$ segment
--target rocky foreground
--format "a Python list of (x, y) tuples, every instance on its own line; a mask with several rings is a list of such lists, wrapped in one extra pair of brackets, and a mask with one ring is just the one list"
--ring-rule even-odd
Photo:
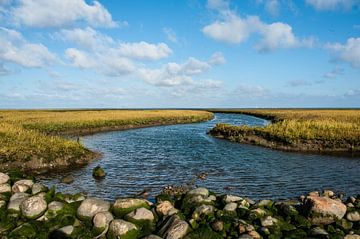
[(181, 194), (163, 194), (156, 197), (156, 204), (141, 198), (120, 198), (112, 203), (97, 198), (87, 197), (81, 194), (70, 195), (56, 192), (54, 188), (49, 189), (32, 179), (24, 179), (16, 175), (8, 175), (0, 172), (0, 235), (1, 239), (12, 238), (86, 238), (132, 239), (139, 238), (155, 239), (159, 238), (174, 239), (186, 238), (190, 239), (243, 238), (333, 238), (360, 239), (360, 195), (343, 200), (335, 195), (332, 191), (327, 190), (322, 193), (313, 192), (306, 196), (301, 196), (299, 202), (262, 200), (257, 202), (234, 195), (223, 195), (219, 196), (210, 192), (205, 188), (196, 188)]

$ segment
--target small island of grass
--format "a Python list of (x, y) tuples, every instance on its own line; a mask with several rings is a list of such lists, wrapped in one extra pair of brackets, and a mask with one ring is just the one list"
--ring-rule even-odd
[(250, 115), (270, 120), (272, 122), (266, 126), (256, 127), (241, 125), (243, 126), (236, 126), (225, 124), (218, 124), (209, 132), (213, 136), (226, 139), (237, 142), (246, 143), (268, 147), (273, 149), (277, 149), (289, 151), (298, 151), (316, 153), (323, 153), (349, 155), (359, 155), (360, 151), (360, 110), (332, 109), (257, 109), (247, 110), (211, 110), (212, 112), (233, 113), (238, 113)]

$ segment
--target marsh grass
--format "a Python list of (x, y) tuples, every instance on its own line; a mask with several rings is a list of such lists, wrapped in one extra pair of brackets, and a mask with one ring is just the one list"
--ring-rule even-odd
[(228, 113), (232, 112), (246, 114), (271, 119), (273, 122), (263, 127), (239, 126), (234, 126), (223, 124), (218, 125), (210, 132), (214, 135), (235, 141), (242, 142), (247, 142), (275, 148), (309, 151), (360, 151), (360, 110), (305, 110), (301, 109), (295, 110), (228, 110), (222, 111)]
[(57, 111), (25, 110), (21, 111), (9, 110), (4, 110), (0, 112), (0, 169), (6, 169), (12, 166), (17, 167), (23, 167), (27, 169), (46, 167), (56, 168), (57, 165), (65, 166), (79, 163), (83, 163), (93, 157), (92, 152), (86, 149), (83, 145), (67, 136), (77, 136), (81, 134), (93, 133), (101, 131), (115, 130), (160, 125), (197, 122), (211, 119), (213, 117), (212, 113), (202, 111), (180, 110), (85, 110)]

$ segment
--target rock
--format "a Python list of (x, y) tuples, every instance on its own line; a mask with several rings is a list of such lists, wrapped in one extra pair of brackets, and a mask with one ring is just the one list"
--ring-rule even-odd
[(200, 218), (199, 217), (212, 214), (213, 212), (214, 214), (214, 207), (211, 205), (202, 205), (198, 207), (197, 207), (193, 213), (192, 218), (196, 220)]
[(209, 192), (208, 189), (201, 187), (200, 187), (189, 191), (188, 193), (187, 191), (187, 195), (200, 195), (204, 197), (208, 197), (209, 196)]
[(249, 234), (247, 235), (249, 235), (254, 239), (261, 239), (261, 237), (259, 233), (255, 231), (251, 231), (247, 233)]
[(226, 204), (223, 210), (226, 211), (231, 212), (236, 211), (237, 207), (238, 207), (237, 203), (232, 202), (227, 204)]
[(308, 196), (315, 197), (319, 197), (320, 195), (318, 191), (312, 191), (314, 192), (310, 192), (309, 191)]
[(7, 193), (12, 191), (11, 186), (9, 184), (5, 183), (4, 184), (0, 184), (0, 193)]
[(75, 228), (71, 225), (67, 225), (69, 226), (65, 226), (63, 227), (58, 229), (59, 232), (63, 233), (67, 236), (69, 236), (73, 233), (74, 229)]
[(273, 205), (273, 201), (269, 200), (261, 200), (257, 205), (260, 207), (271, 207)]
[(36, 229), (29, 223), (25, 223), (19, 226), (9, 233), (8, 238), (36, 238)]
[(8, 182), (10, 178), (7, 174), (0, 172), (0, 185), (3, 184), (4, 184)]
[(349, 234), (345, 236), (344, 239), (360, 239), (360, 235), (354, 234)]
[(19, 184), (14, 184), (12, 187), (12, 192), (15, 193), (27, 192), (30, 188), (31, 187), (25, 184), (23, 184), (17, 183)]
[(343, 218), (345, 214), (347, 209), (345, 205), (342, 203), (336, 200), (331, 199), (326, 197), (308, 196), (305, 201), (304, 207), (308, 210), (309, 214), (309, 220), (315, 225), (326, 225), (331, 223), (335, 221), (335, 219), (341, 219)]
[(25, 193), (16, 193), (12, 195), (8, 204), (8, 211), (11, 212), (19, 213), (20, 211), (20, 205), (23, 201), (29, 197), (29, 194)]
[(0, 209), (6, 206), (6, 201), (0, 200)]
[(149, 210), (145, 208), (142, 207), (142, 208), (135, 209), (135, 210), (125, 216), (125, 219), (129, 221), (154, 221), (155, 218), (154, 217), (153, 213)]
[(189, 224), (185, 221), (181, 220), (178, 215), (174, 215), (168, 218), (163, 226), (159, 231), (159, 235), (166, 239), (180, 239), (182, 238), (189, 232), (190, 228)]
[(225, 198), (224, 196), (223, 200), (226, 204), (234, 202), (237, 202), (243, 200), (243, 198), (238, 196), (230, 195), (225, 195)]
[(147, 200), (143, 199), (131, 198), (126, 198), (122, 199), (117, 199), (114, 204), (113, 207), (113, 211), (116, 216), (121, 217), (135, 210), (135, 209), (143, 207), (148, 209), (150, 208), (150, 204)]
[(327, 231), (322, 228), (318, 227), (316, 227), (312, 229), (311, 228), (310, 235), (315, 236), (326, 236), (328, 235)]
[(248, 234), (243, 234), (239, 236), (238, 239), (253, 239), (253, 237)]
[(215, 231), (219, 232), (223, 230), (224, 228), (224, 222), (219, 220), (214, 221), (211, 225), (212, 229)]
[(323, 196), (328, 197), (330, 198), (335, 196), (335, 193), (333, 191), (329, 190), (324, 190), (323, 192)]
[(34, 183), (32, 186), (32, 193), (33, 195), (37, 194), (41, 192), (45, 192), (47, 191), (47, 187), (39, 183)]
[(261, 225), (264, 227), (269, 227), (273, 226), (278, 223), (278, 219), (274, 218), (270, 216), (268, 216), (266, 217), (261, 219)]
[(100, 212), (96, 214), (93, 219), (93, 224), (95, 228), (98, 232), (101, 232), (105, 230), (106, 228), (114, 218), (112, 214), (109, 212)]
[(174, 208), (170, 201), (163, 201), (156, 205), (156, 212), (161, 216), (166, 216), (171, 215), (175, 213), (177, 213), (178, 210)]
[(14, 185), (20, 184), (22, 185), (26, 185), (30, 188), (32, 187), (34, 183), (33, 180), (27, 179), (21, 179), (23, 180), (19, 180), (14, 183)]
[(353, 223), (349, 221), (347, 221), (347, 220), (343, 218), (344, 219), (340, 219), (342, 220), (336, 222), (336, 224), (345, 230), (349, 230), (353, 227)]
[(354, 222), (360, 221), (360, 212), (358, 211), (351, 211), (353, 212), (348, 212), (346, 215), (347, 220)]
[(116, 219), (111, 221), (108, 232), (107, 237), (109, 239), (125, 238), (128, 239), (136, 239), (138, 234), (138, 230), (137, 226), (132, 223), (120, 219)]
[(77, 210), (77, 215), (79, 219), (84, 220), (92, 220), (92, 219), (95, 215), (96, 214), (100, 212), (104, 212), (109, 211), (110, 207), (110, 203), (106, 201), (100, 199), (94, 198), (88, 198), (84, 200), (83, 200)]
[(56, 212), (62, 210), (64, 206), (64, 203), (56, 201), (52, 201), (52, 202), (48, 204), (48, 210), (51, 211)]
[(60, 180), (60, 182), (65, 184), (69, 184), (73, 183), (75, 179), (74, 178), (72, 175), (68, 175), (64, 177)]
[(39, 196), (33, 196), (26, 199), (20, 204), (20, 208), (23, 215), (24, 216), (29, 219), (35, 219), (39, 217), (45, 212), (47, 208), (47, 204), (43, 197)]
[(156, 235), (151, 235), (147, 236), (142, 238), (143, 239), (162, 239), (162, 238)]
[(250, 217), (251, 219), (255, 219), (264, 217), (267, 213), (268, 212), (261, 208), (255, 208), (257, 209), (252, 209), (250, 212), (249, 218)]
[(94, 178), (101, 178), (105, 177), (105, 173), (104, 169), (103, 169), (99, 166), (98, 166), (94, 168), (92, 174)]

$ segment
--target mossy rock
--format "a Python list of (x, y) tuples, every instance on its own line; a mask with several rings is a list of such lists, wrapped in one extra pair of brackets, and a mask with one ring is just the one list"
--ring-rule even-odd
[(92, 174), (94, 178), (101, 179), (99, 178), (104, 178), (106, 174), (104, 170), (104, 169), (99, 166), (96, 166), (93, 170)]
[(12, 231), (9, 234), (9, 238), (26, 238), (28, 239), (37, 238), (37, 232), (35, 227), (29, 223), (25, 223), (20, 226), (16, 228)]
[(117, 199), (114, 204), (112, 208), (112, 213), (113, 211), (114, 215), (118, 217), (122, 217), (136, 209), (143, 207), (147, 209), (150, 209), (150, 206), (147, 200), (134, 198), (125, 198), (121, 199)]
[(285, 238), (290, 239), (296, 239), (303, 238), (307, 238), (307, 234), (304, 230), (300, 229), (295, 229), (297, 230), (290, 231), (285, 233)]
[(224, 237), (219, 234), (215, 232), (208, 227), (201, 227), (189, 233), (185, 238), (186, 239), (221, 239)]

